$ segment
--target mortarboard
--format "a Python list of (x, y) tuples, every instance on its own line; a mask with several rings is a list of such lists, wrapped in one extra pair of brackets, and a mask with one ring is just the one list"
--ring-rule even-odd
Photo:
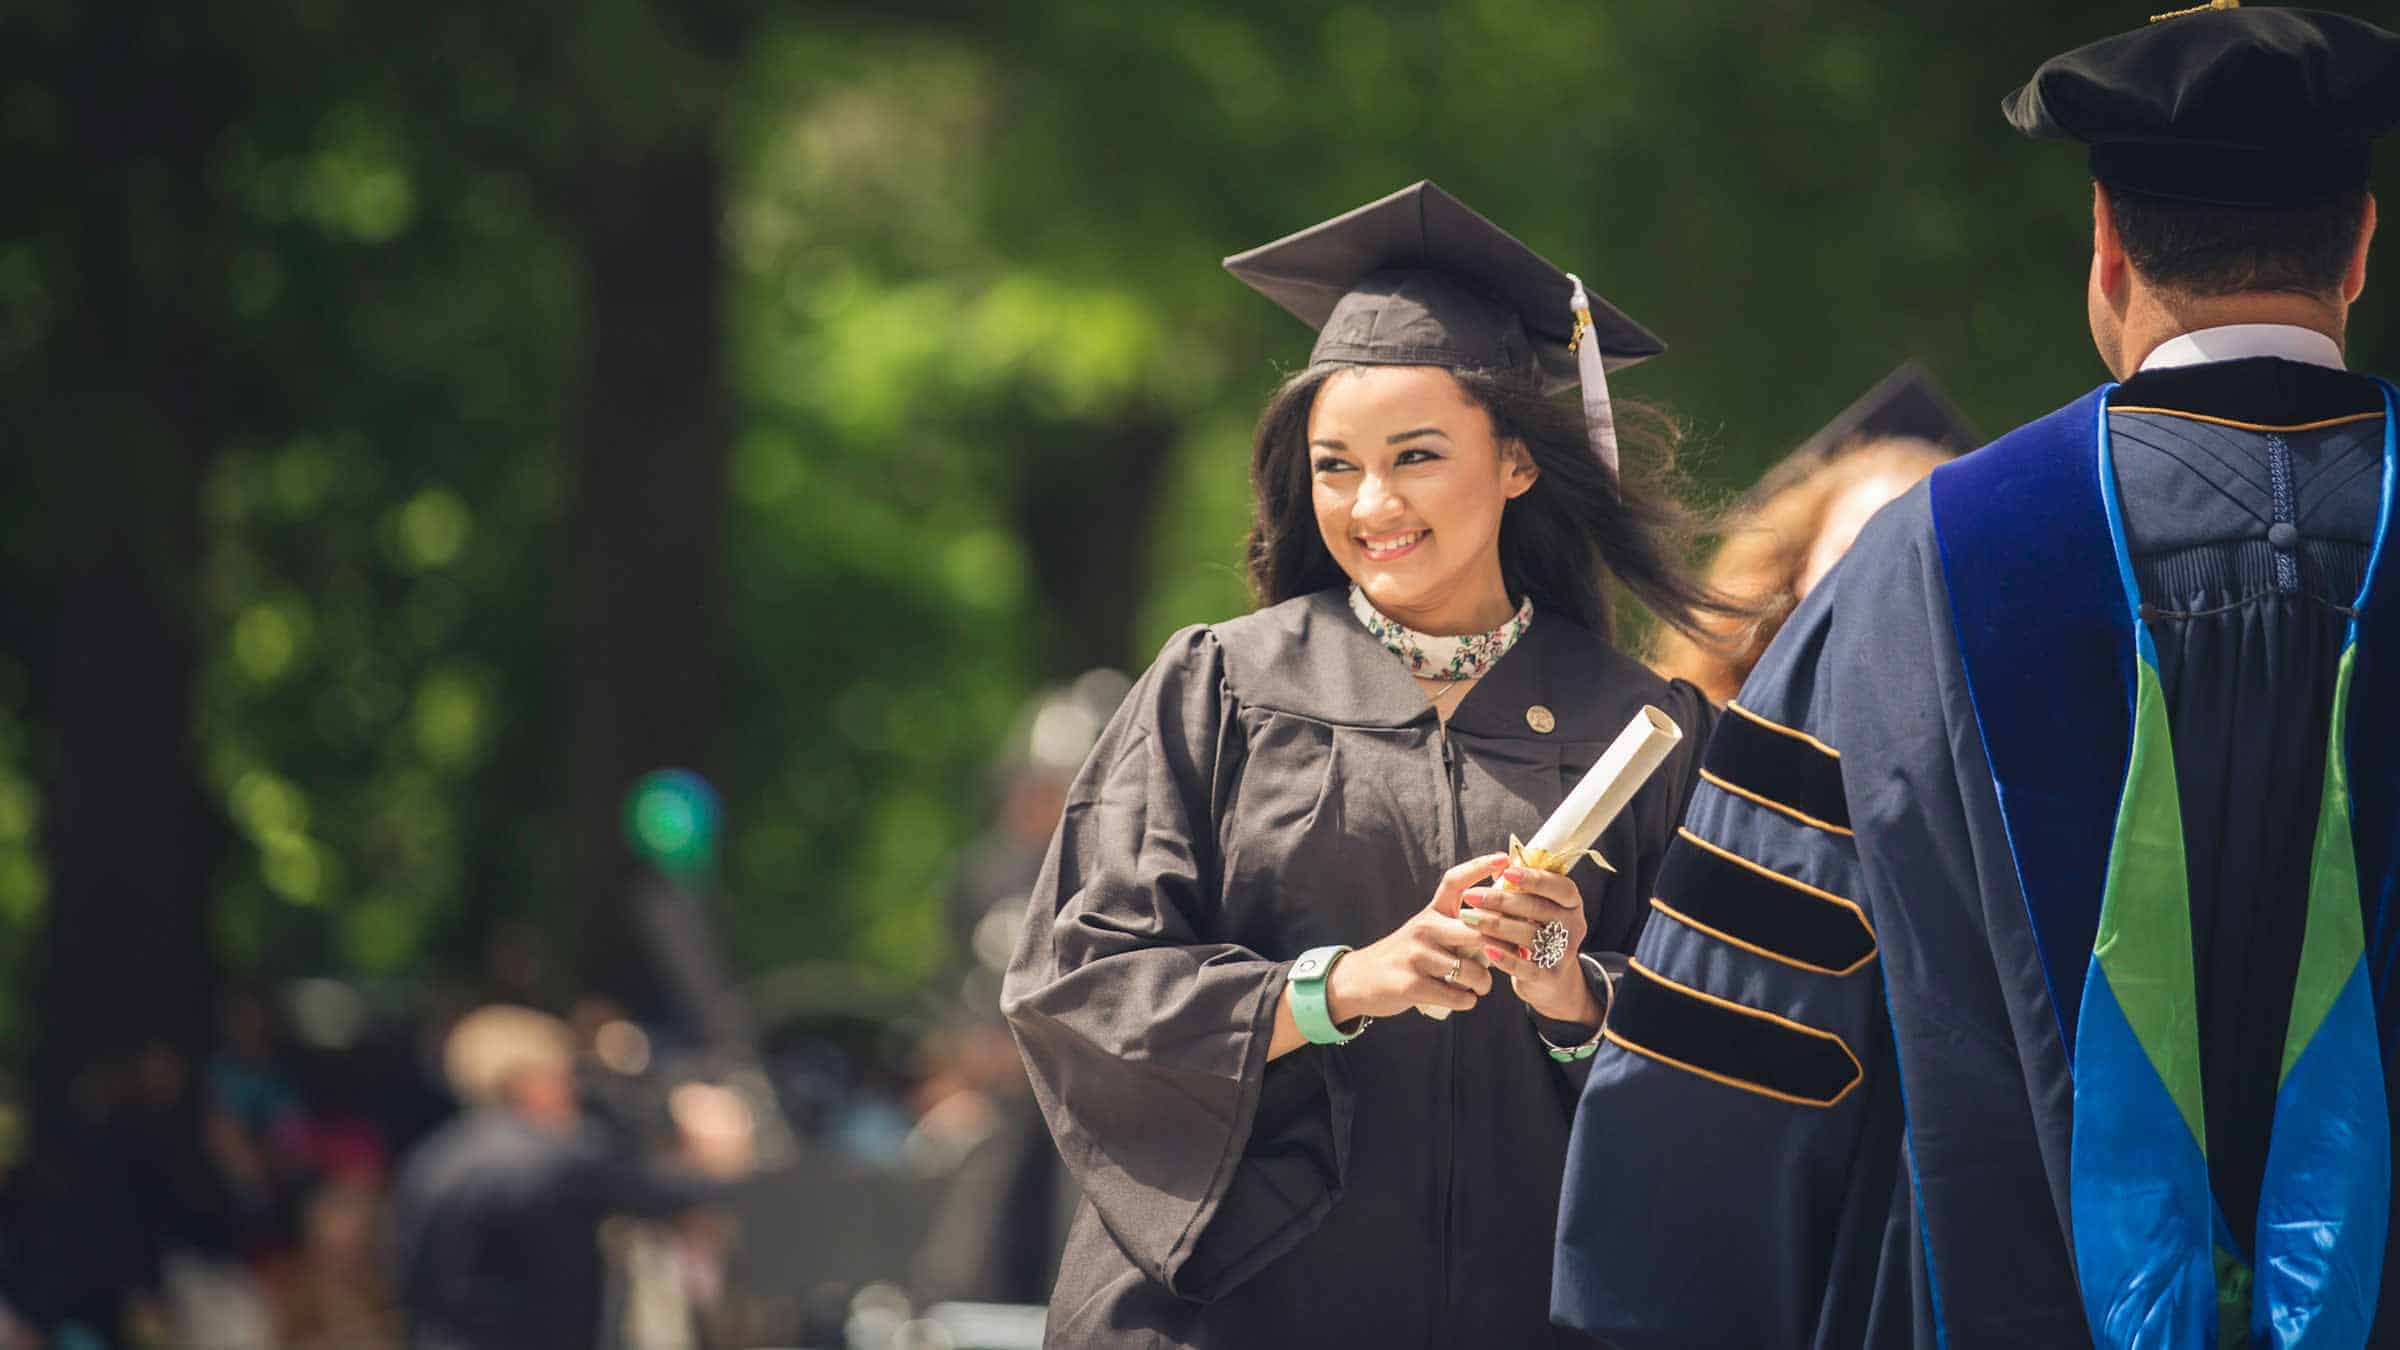
[(1916, 438), (1962, 453), (1980, 444), (1980, 437), (1923, 366), (1909, 360), (1886, 376), (1796, 449), (1793, 459), (1832, 458), (1851, 445), (1892, 437)]
[(1852, 450), (1891, 438), (1914, 438), (1961, 454), (1981, 444), (1981, 438), (1924, 368), (1911, 359), (1892, 371), (1789, 453), (1773, 463), (1737, 500), (1731, 514), (1738, 516), (1752, 512), (1785, 491), (1805, 481)]
[(1223, 261), (1227, 270), (1319, 331), (1310, 364), (1338, 362), (1486, 369), (1519, 374), (1550, 394), (1581, 384), (1594, 452), (1615, 470), (1615, 442), (1604, 373), (1663, 352), (1661, 340), (1612, 306), (1587, 295), (1579, 281), (1434, 184), (1421, 181), (1369, 204)]
[(2306, 9), (2250, 7), (2219, 0), (2052, 57), (2001, 104), (2010, 123), (2029, 137), (2088, 143), (2092, 176), (2107, 186), (2167, 199), (2232, 206), (2305, 206), (2365, 186), (2372, 142), (2400, 121), (2400, 36), (2357, 18)]

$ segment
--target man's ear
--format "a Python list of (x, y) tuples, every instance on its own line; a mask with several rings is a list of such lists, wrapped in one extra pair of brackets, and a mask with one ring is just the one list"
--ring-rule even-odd
[(1504, 472), (1504, 493), (1511, 500), (1531, 489), (1541, 472), (1530, 452), (1521, 440), (1512, 438), (1501, 443), (1499, 453)]
[(2093, 200), (2094, 235), (2093, 246), (2094, 275), (2103, 294), (2113, 301), (2121, 301), (2128, 287), (2132, 268), (2113, 217), (2113, 206), (2103, 185), (2095, 181)]
[(2363, 216), (2353, 255), (2344, 276), (2342, 288), (2343, 301), (2347, 304), (2355, 304), (2366, 286), (2368, 257), (2378, 218), (2377, 204), (2373, 193), (2364, 193)]

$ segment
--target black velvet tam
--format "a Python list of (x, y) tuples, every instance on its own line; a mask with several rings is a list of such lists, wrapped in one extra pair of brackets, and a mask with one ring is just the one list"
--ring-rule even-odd
[[(1523, 373), (1554, 394), (1577, 384), (1577, 363), (1568, 346), (1575, 326), (1569, 276), (1526, 245), (1427, 180), (1281, 239), (1227, 258), (1227, 270), (1321, 332), (1310, 361), (1487, 369)], [(1663, 352), (1663, 341), (1586, 288), (1596, 339), (1610, 371)]]
[(2321, 11), (2274, 7), (2205, 9), (2169, 16), (2052, 58), (2001, 105), (2010, 123), (2028, 136), (2088, 143), (2093, 176), (2110, 187), (2168, 199), (2236, 206), (2303, 206), (2359, 189), (2367, 183), (2371, 144), (2400, 120), (2400, 36), (2360, 19)]
[(1890, 373), (1812, 436), (1795, 452), (1799, 456), (1831, 456), (1849, 446), (1891, 437), (1916, 438), (1962, 453), (1982, 443), (1981, 438), (1928, 372), (1911, 360)]

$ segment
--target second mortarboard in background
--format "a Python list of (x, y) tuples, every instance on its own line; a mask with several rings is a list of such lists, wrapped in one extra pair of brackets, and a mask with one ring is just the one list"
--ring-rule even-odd
[(2231, 206), (2300, 208), (2360, 190), (2367, 182), (2372, 142), (2400, 122), (2400, 36), (2350, 16), (2305, 9), (2219, 4), (2160, 16), (2151, 23), (2053, 57), (2001, 104), (2010, 123), (2029, 137), (2086, 142), (2093, 177), (2111, 188), (2172, 200)]
[(1319, 331), (1309, 364), (1350, 363), (1490, 370), (1519, 376), (1549, 395), (1580, 385), (1592, 452), (1614, 476), (1619, 460), (1605, 373), (1661, 353), (1665, 344), (1618, 309), (1587, 293), (1581, 282), (1428, 180), (1420, 182), (1292, 235), (1224, 259), (1225, 269)]
[(1896, 439), (1923, 441), (1955, 454), (1980, 446), (1982, 439), (1923, 367), (1911, 360), (1892, 371), (1789, 453), (1773, 463), (1733, 504), (1732, 515), (1741, 516), (1754, 511), (1783, 492), (1810, 479), (1851, 452)]
[(1830, 459), (1849, 448), (1876, 440), (1899, 437), (1923, 440), (1959, 453), (1979, 446), (1981, 438), (1923, 366), (1912, 360), (1896, 368), (1793, 451), (1793, 459)]

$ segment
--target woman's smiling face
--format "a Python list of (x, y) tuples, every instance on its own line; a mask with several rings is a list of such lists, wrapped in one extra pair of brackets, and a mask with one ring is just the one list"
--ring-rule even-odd
[(1440, 367), (1368, 366), (1338, 371), (1319, 389), (1309, 416), (1308, 435), (1314, 509), (1321, 536), (1337, 564), (1383, 614), (1422, 632), (1453, 634), (1485, 631), (1506, 621), (1515, 608), (1507, 594), (1499, 559), (1499, 533), (1505, 503), (1532, 487), (1537, 471), (1521, 447), (1497, 443), (1488, 413), (1470, 401), (1455, 379)]

